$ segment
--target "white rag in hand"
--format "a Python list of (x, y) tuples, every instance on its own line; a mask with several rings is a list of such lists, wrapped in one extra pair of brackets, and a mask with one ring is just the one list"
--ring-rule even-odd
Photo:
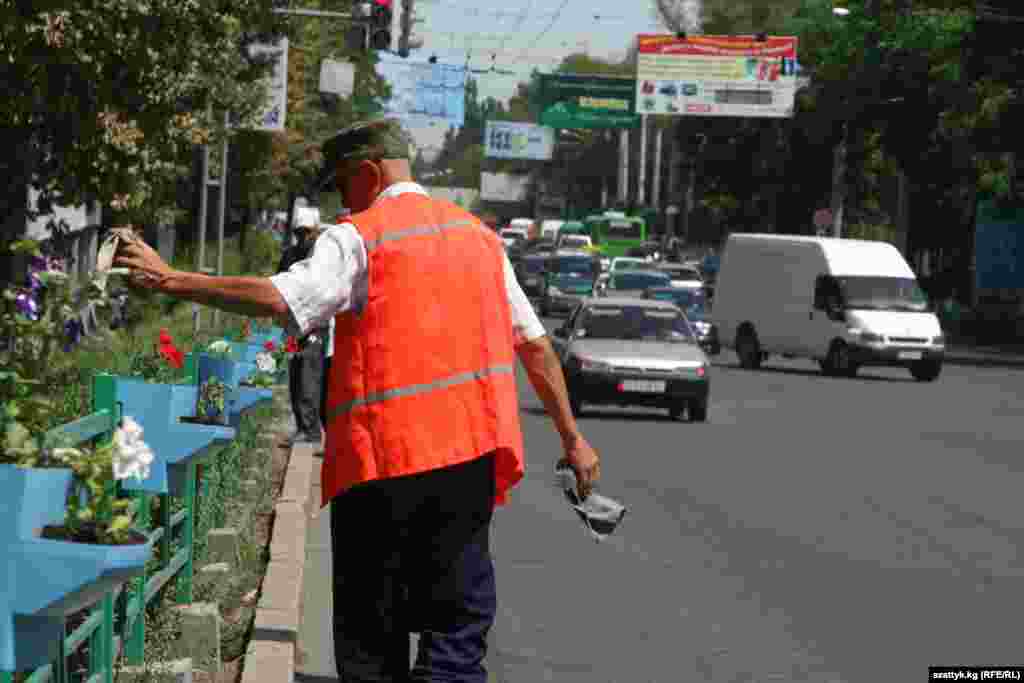
[(566, 464), (560, 463), (556, 467), (556, 486), (562, 489), (571, 508), (575, 511), (594, 540), (600, 542), (606, 538), (614, 531), (625, 515), (626, 509), (622, 504), (612, 499), (593, 492), (588, 495), (586, 499), (579, 501), (577, 487), (577, 479), (574, 471)]
[(97, 276), (94, 280), (101, 292), (105, 292), (107, 278), (109, 274), (130, 275), (130, 269), (113, 267), (114, 260), (118, 249), (121, 243), (133, 243), (140, 239), (130, 227), (117, 227), (111, 229), (99, 249), (96, 265)]

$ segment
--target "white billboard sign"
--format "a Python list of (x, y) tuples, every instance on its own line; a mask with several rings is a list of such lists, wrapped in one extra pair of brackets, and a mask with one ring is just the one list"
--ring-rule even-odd
[(638, 39), (636, 111), (640, 114), (695, 116), (769, 117), (781, 118), (793, 116), (795, 94), (798, 86), (797, 39), (793, 37), (712, 36), (639, 35)]
[(288, 38), (282, 38), (277, 44), (255, 44), (249, 47), (250, 56), (269, 56), (273, 58), (273, 64), (267, 87), (267, 103), (253, 128), (257, 130), (272, 131), (284, 131), (287, 106)]
[(352, 95), (354, 91), (355, 75), (355, 68), (353, 62), (342, 62), (329, 59), (324, 59), (321, 65), (319, 91), (323, 93), (331, 93), (344, 97)]
[(484, 136), (485, 156), (491, 158), (542, 160), (551, 160), (554, 148), (554, 129), (529, 123), (498, 121), (486, 121)]
[(481, 185), (480, 196), (483, 201), (516, 202), (526, 201), (528, 194), (529, 176), (524, 174), (517, 175), (498, 173), (489, 173), (483, 172), (481, 176)]

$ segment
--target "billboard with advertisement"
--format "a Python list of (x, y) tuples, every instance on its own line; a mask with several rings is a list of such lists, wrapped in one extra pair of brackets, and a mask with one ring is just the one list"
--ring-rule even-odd
[(541, 111), (540, 124), (553, 128), (578, 129), (631, 128), (639, 126), (639, 117), (635, 112), (635, 97), (636, 87), (634, 79), (583, 75), (540, 74), (538, 102)]
[(480, 198), (485, 201), (506, 202), (523, 202), (528, 199), (530, 176), (525, 174), (488, 173), (484, 171), (481, 175), (481, 183)]
[(785, 118), (792, 116), (797, 83), (797, 38), (770, 36), (761, 41), (752, 36), (703, 36), (639, 35), (638, 40), (636, 95), (637, 113), (644, 114)]
[(376, 67), (377, 73), (391, 86), (391, 97), (384, 104), (384, 113), (401, 119), (412, 126), (440, 123), (460, 127), (464, 124), (465, 110), (465, 88), (467, 71), (464, 67), (441, 64), (418, 63), (379, 51), (379, 60)]
[(485, 156), (491, 158), (542, 160), (551, 160), (554, 147), (554, 129), (529, 123), (498, 121), (487, 121), (485, 125), (484, 138)]

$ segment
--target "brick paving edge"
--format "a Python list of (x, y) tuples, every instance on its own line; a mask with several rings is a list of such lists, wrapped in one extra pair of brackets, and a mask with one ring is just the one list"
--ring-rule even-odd
[(306, 443), (298, 443), (292, 446), (281, 494), (275, 502), (270, 544), (270, 559), (257, 606), (252, 636), (245, 655), (241, 683), (294, 683), (299, 625), (301, 621), (301, 608), (306, 549), (306, 530), (313, 472), (318, 446)]

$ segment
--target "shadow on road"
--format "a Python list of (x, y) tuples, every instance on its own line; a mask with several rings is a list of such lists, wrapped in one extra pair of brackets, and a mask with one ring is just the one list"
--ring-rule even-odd
[[(680, 422), (689, 422), (688, 420), (680, 421), (674, 420), (667, 415), (653, 412), (638, 413), (617, 411), (612, 407), (595, 409), (585, 406), (577, 420), (585, 421), (592, 418), (601, 418), (607, 421), (615, 420), (639, 422), (661, 422), (665, 423)], [(543, 408), (532, 406), (520, 406), (522, 412), (541, 417), (548, 416)]]
[(826, 375), (819, 370), (812, 368), (797, 368), (778, 366), (762, 366), (757, 370), (749, 370), (741, 368), (737, 363), (721, 363), (715, 364), (716, 368), (740, 371), (752, 374), (780, 374), (796, 376), (812, 376), (825, 380), (850, 382), (855, 381), (882, 382), (909, 383), (917, 383), (912, 377), (898, 377), (882, 375), (870, 375), (864, 374), (862, 369), (854, 378), (836, 377)]

